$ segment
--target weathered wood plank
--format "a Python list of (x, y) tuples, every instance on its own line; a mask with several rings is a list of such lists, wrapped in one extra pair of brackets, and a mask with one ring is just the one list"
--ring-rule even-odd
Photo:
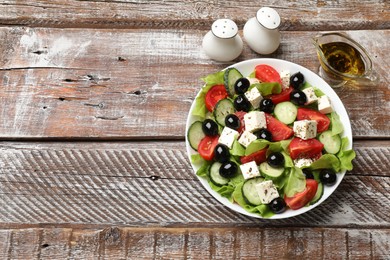
[(0, 258), (4, 259), (10, 257), (10, 253), (11, 249), (10, 245), (12, 244), (12, 232), (9, 230), (0, 230)]
[[(157, 30), (153, 31), (133, 30), (103, 30), (28, 28), (16, 27), (12, 28), (0, 28), (0, 95), (1, 109), (0, 138), (81, 138), (112, 139), (161, 138), (182, 139), (184, 135), (185, 121), (191, 104), (202, 83), (199, 78), (212, 72), (219, 70), (232, 63), (217, 63), (208, 59), (201, 49), (201, 40), (204, 32), (185, 30)], [(390, 30), (384, 31), (352, 31), (348, 33), (367, 48), (372, 55), (375, 68), (381, 78), (378, 85), (351, 84), (337, 91), (350, 115), (354, 136), (358, 138), (381, 137), (390, 137), (389, 123), (390, 117), (389, 63), (386, 61), (390, 59), (387, 49)], [(295, 62), (315, 71), (319, 64), (310, 38), (316, 34), (312, 32), (287, 32), (282, 35), (282, 43), (280, 49), (270, 57), (279, 58)], [(237, 61), (260, 57), (246, 47)], [(375, 110), (375, 116), (372, 116), (371, 108)]]
[[(16, 244), (15, 248), (10, 247), (9, 258), (12, 259), (39, 259), (41, 252), (41, 239), (42, 235), (40, 230), (29, 229), (25, 229), (18, 232), (12, 234), (12, 242)], [(30, 242), (35, 241), (35, 244)], [(22, 248), (23, 250), (18, 249)]]
[(24, 143), (2, 142), (0, 148), (0, 193), (2, 205), (0, 209), (0, 227), (8, 227), (13, 225), (35, 225), (41, 223), (68, 226), (68, 224), (105, 225), (119, 224), (123, 225), (152, 226), (156, 225), (175, 226), (185, 223), (202, 223), (209, 226), (231, 225), (252, 226), (288, 225), (297, 226), (347, 226), (351, 225), (372, 226), (389, 226), (388, 212), (390, 212), (390, 173), (388, 168), (390, 155), (389, 141), (377, 142), (356, 142), (357, 157), (354, 170), (347, 174), (340, 187), (327, 201), (310, 212), (301, 216), (272, 223), (247, 217), (234, 213), (212, 198), (201, 185), (190, 167), (184, 148), (184, 142), (167, 142), (69, 143)]
[[(34, 235), (34, 239), (29, 241), (29, 246), (35, 249), (31, 255), (27, 255), (22, 259), (35, 259), (34, 255), (39, 255), (41, 259), (65, 259), (67, 255), (71, 259), (88, 259), (92, 258), (109, 259), (160, 259), (298, 259), (388, 259), (390, 250), (390, 229), (380, 229), (306, 228), (259, 228), (243, 229), (231, 227), (220, 229), (192, 228), (151, 228), (147, 229), (137, 228), (122, 228), (114, 227), (109, 229), (121, 234), (114, 239), (116, 244), (126, 244), (127, 247), (111, 248), (112, 238), (106, 236), (107, 230), (95, 229), (91, 230), (81, 229), (54, 229), (58, 235), (49, 242), (42, 244), (42, 234), (53, 232), (51, 228), (21, 229), (4, 230), (12, 235), (12, 240), (8, 235), (3, 242), (13, 252), (24, 252), (25, 240), (24, 234)], [(24, 256), (20, 255), (15, 255), (15, 260)], [(73, 236), (68, 236), (71, 231)], [(4, 259), (7, 255), (1, 255)], [(67, 237), (66, 241), (61, 239)], [(337, 245), (334, 244), (337, 238)]]
[(56, 228), (52, 228), (48, 229), (42, 229), (42, 232), (40, 234), (40, 249), (40, 253), (39, 257), (48, 259), (52, 258), (53, 259), (65, 259), (69, 257), (70, 248), (71, 246), (70, 242), (72, 237), (72, 229)]
[(387, 1), (349, 1), (345, 0), (335, 1), (276, 1), (270, 0), (264, 1), (260, 4), (249, 0), (235, 1), (162, 1), (155, 0), (135, 1), (80, 1), (74, 0), (68, 1), (58, 0), (54, 1), (42, 0), (31, 2), (23, 2), (11, 0), (0, 3), (0, 24), (52, 27), (133, 28), (171, 28), (204, 29), (209, 27), (213, 20), (223, 17), (228, 17), (235, 20), (241, 28), (248, 18), (255, 16), (257, 10), (263, 6), (269, 6), (275, 8), (282, 18), (281, 30), (329, 30), (352, 29), (390, 29), (389, 15), (389, 5)]

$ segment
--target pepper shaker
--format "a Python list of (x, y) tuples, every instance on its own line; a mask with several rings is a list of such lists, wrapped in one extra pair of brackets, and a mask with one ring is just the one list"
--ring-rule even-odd
[(243, 49), (243, 42), (241, 38), (238, 34), (238, 28), (235, 22), (229, 19), (218, 19), (212, 24), (211, 29), (203, 38), (202, 46), (207, 56), (217, 61), (229, 61), (233, 60), (238, 57), (241, 53)]
[(253, 51), (264, 55), (273, 53), (279, 47), (280, 43), (280, 33), (278, 29), (281, 21), (279, 14), (273, 9), (268, 7), (261, 7), (257, 12), (256, 16), (249, 19), (244, 26), (243, 31), (244, 38), (247, 43)]

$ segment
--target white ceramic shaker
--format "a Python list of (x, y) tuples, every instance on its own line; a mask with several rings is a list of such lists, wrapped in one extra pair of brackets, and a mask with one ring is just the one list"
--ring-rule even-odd
[(243, 49), (243, 42), (241, 38), (238, 34), (238, 28), (235, 22), (229, 19), (218, 19), (213, 23), (210, 31), (204, 36), (202, 44), (203, 49), (208, 57), (214, 60), (219, 61), (229, 61), (233, 60), (238, 57), (241, 53)]
[(273, 53), (279, 47), (280, 43), (280, 33), (277, 28), (279, 27), (281, 20), (280, 16), (274, 9), (267, 7), (261, 7), (257, 12), (256, 16), (249, 19), (244, 26), (243, 31), (244, 38), (247, 43), (251, 49), (260, 54), (264, 55)]

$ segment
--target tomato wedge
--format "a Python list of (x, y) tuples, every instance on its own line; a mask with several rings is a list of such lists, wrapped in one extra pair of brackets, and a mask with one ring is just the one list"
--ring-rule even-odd
[(293, 130), (288, 126), (278, 120), (269, 114), (265, 113), (267, 124), (267, 129), (271, 132), (272, 136), (272, 141), (275, 141), (273, 142), (289, 139), (293, 134)]
[(304, 140), (300, 138), (296, 137), (294, 138), (293, 138), (289, 145), (289, 152), (292, 159), (303, 158), (317, 158), (320, 153), (321, 153), (324, 146), (321, 142), (316, 139), (312, 139)]
[(290, 94), (293, 90), (293, 88), (292, 87), (288, 87), (290, 88), (283, 89), (281, 93), (278, 94), (274, 94), (266, 97), (271, 99), (275, 105), (282, 102), (291, 100), (290, 99)]
[(268, 65), (264, 64), (260, 64), (255, 67), (255, 74), (256, 78), (260, 80), (262, 82), (277, 82), (281, 84), (282, 85), (281, 79), (279, 73), (272, 67)]
[(214, 157), (214, 150), (216, 146), (218, 143), (219, 136), (218, 135), (216, 136), (205, 136), (200, 142), (198, 146), (198, 151), (201, 157), (208, 161), (213, 159)]
[(207, 109), (208, 109), (211, 113), (218, 102), (219, 101), (227, 97), (228, 95), (224, 85), (216, 85), (212, 87), (211, 87), (206, 94), (205, 99), (205, 104)]
[(324, 131), (328, 130), (330, 124), (330, 120), (326, 115), (322, 114), (318, 111), (306, 108), (298, 108), (297, 119), (298, 120), (315, 120), (317, 123), (317, 133), (320, 133)]
[(292, 197), (285, 197), (284, 199), (286, 203), (291, 209), (296, 210), (303, 207), (309, 203), (314, 197), (317, 191), (318, 185), (317, 181), (313, 179), (306, 179), (306, 186), (305, 190), (296, 194)]
[(258, 165), (263, 162), (266, 161), (266, 156), (267, 148), (264, 148), (264, 149), (257, 151), (251, 154), (246, 156), (242, 156), (240, 159), (241, 163), (243, 164), (247, 163), (251, 161), (255, 161), (257, 165)]
[(247, 113), (244, 111), (238, 111), (234, 113), (239, 119), (240, 121), (240, 126), (238, 130), (237, 131), (241, 134), (244, 130), (245, 126), (244, 115)]

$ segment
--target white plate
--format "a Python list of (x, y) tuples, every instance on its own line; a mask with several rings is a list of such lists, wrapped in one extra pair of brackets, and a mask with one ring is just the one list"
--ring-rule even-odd
[[(279, 72), (282, 70), (289, 70), (291, 74), (298, 72), (300, 72), (304, 75), (307, 82), (323, 91), (330, 99), (334, 109), (339, 116), (344, 126), (344, 131), (342, 135), (347, 137), (349, 141), (349, 149), (352, 149), (352, 132), (349, 118), (346, 110), (340, 99), (331, 87), (321, 78), (316, 74), (309, 70), (297, 64), (282, 60), (265, 58), (267, 59), (255, 59), (244, 61), (232, 65), (229, 67), (235, 67), (245, 76), (247, 76), (254, 71), (255, 66), (261, 64), (266, 64), (271, 66)], [(299, 215), (312, 209), (319, 205), (329, 197), (336, 189), (338, 187), (344, 176), (346, 171), (337, 174), (337, 180), (336, 184), (330, 187), (324, 187), (324, 193), (320, 201), (311, 206), (301, 208), (297, 210), (288, 209), (283, 213), (274, 215), (269, 219), (280, 219), (287, 218)], [(248, 212), (236, 203), (232, 203), (227, 199), (223, 197), (212, 189), (204, 178), (197, 176), (199, 180), (208, 192), (221, 203), (233, 210), (245, 215), (259, 218), (263, 218), (258, 214), (254, 214)], [(197, 118), (191, 115), (194, 108), (194, 101), (190, 109), (186, 124), (186, 134), (189, 127)], [(190, 146), (186, 135), (186, 149), (191, 162), (191, 155), (197, 153)], [(195, 175), (200, 166), (192, 164)], [(211, 70), (209, 74), (213, 73)]]

